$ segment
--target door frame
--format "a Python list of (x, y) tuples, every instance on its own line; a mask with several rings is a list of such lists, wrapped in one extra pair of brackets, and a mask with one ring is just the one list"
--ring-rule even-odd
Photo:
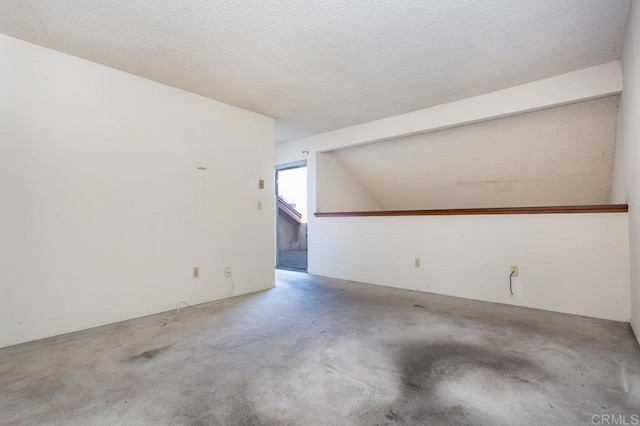
[[(274, 193), (275, 201), (275, 268), (280, 270), (279, 247), (279, 217), (278, 196), (279, 194), (278, 177), (279, 172), (303, 167), (307, 167), (307, 159), (274, 166), (275, 168), (274, 176), (275, 182), (275, 195)], [(308, 208), (308, 167), (307, 169), (307, 210)], [(307, 263), (308, 261), (308, 242), (307, 244)], [(308, 233), (308, 221), (307, 223), (307, 235)]]

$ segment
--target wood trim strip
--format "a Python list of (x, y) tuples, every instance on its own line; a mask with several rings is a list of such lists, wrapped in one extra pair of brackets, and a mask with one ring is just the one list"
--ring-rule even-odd
[(588, 213), (621, 213), (628, 212), (628, 204), (612, 204), (610, 205), (594, 205), (560, 206), (520, 207), (471, 208), (457, 209), (406, 210), (343, 212), (318, 212), (314, 213), (315, 217), (356, 217), (379, 216), (412, 216), (467, 215), (497, 215), (520, 214), (565, 214)]

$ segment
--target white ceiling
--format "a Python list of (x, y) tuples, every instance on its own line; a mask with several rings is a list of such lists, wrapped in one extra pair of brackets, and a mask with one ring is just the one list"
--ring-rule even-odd
[(339, 1), (265, 0), (247, 1), (122, 0), (104, 1), (58, 0), (45, 1), (0, 0), (0, 32), (277, 118), (276, 139), (281, 142), (484, 93), (618, 59), (629, 0), (497, 0), (395, 1), (383, 0)]
[(602, 98), (403, 138), (333, 151), (343, 166), (385, 210), (565, 205), (606, 204), (610, 202), (618, 96)]

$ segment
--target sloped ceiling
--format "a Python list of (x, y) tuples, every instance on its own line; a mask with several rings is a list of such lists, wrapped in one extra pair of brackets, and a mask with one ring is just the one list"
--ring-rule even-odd
[(458, 0), (434, 1), (412, 0), (324, 1), (274, 0), (239, 1), (127, 0), (99, 1), (58, 0), (46, 1), (0, 0), (0, 32), (276, 118), (277, 141), (285, 141), (489, 92), (618, 59), (629, 0)]
[(608, 204), (610, 200), (618, 96), (603, 98), (415, 136), (334, 151), (333, 154), (385, 210), (529, 206)]

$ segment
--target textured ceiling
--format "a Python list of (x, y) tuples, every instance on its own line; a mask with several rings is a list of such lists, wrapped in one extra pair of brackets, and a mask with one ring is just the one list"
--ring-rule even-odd
[[(334, 151), (334, 155), (380, 205), (386, 210), (561, 205), (608, 204), (610, 200), (618, 96), (607, 97), (419, 135)], [(331, 206), (324, 206), (325, 211), (331, 211)]]
[(124, 0), (102, 1), (59, 0), (44, 1), (0, 0), (0, 29), (3, 33), (276, 118), (277, 141), (285, 141), (492, 91), (618, 59), (629, 0), (502, 0), (392, 1), (386, 0), (344, 1), (259, 0), (248, 2), (234, 0), (202, 1), (166, 0)]

